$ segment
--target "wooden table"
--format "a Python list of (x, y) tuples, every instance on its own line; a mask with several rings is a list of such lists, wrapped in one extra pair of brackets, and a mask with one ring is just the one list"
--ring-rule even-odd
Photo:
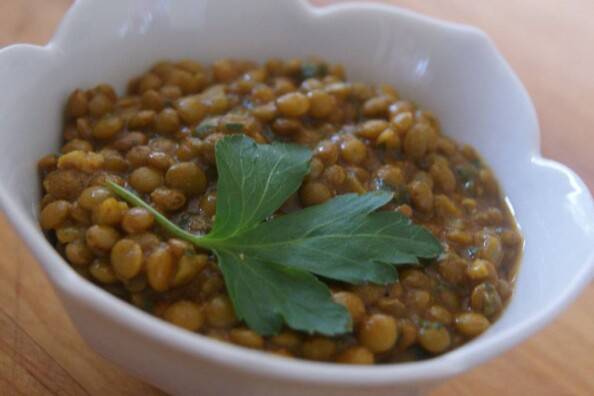
[[(582, 176), (591, 190), (594, 186), (594, 162), (589, 154), (594, 146), (594, 26), (591, 19), (594, 14), (594, 2), (590, 0), (536, 0), (479, 2), (472, 0), (392, 0), (391, 2), (434, 16), (479, 26), (491, 36), (526, 85), (535, 102), (541, 122), (544, 154), (570, 166)], [(85, 345), (71, 324), (44, 275), (26, 248), (0, 213), (0, 394), (43, 395), (47, 394), (74, 395), (85, 394), (156, 395), (160, 392), (132, 377), (97, 355)], [(458, 395), (594, 395), (594, 309), (588, 306), (594, 299), (594, 285), (590, 285), (577, 301), (551, 325), (515, 349), (492, 361), (441, 386), (433, 392), (433, 396)], [(71, 0), (1, 0), (0, 5), (0, 46), (17, 42), (46, 43)]]

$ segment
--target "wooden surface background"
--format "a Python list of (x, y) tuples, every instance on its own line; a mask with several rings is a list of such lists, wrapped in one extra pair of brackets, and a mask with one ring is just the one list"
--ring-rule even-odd
[[(478, 26), (489, 34), (525, 84), (535, 103), (541, 123), (543, 152), (547, 156), (567, 164), (579, 173), (592, 191), (594, 184), (594, 163), (590, 154), (594, 146), (594, 26), (591, 19), (594, 14), (594, 0), (555, 0), (482, 1), (468, 0), (391, 0), (391, 2), (430, 15)], [(67, 317), (48, 282), (35, 261), (0, 212), (0, 395), (82, 395), (157, 395), (162, 393), (137, 380), (97, 355), (85, 345)], [(592, 283), (575, 303), (552, 324), (520, 346), (490, 362), (448, 382), (432, 392), (432, 396), (461, 395), (594, 395), (594, 287)], [(0, 0), (0, 47), (19, 42), (43, 44), (49, 39), (57, 24), (70, 4), (71, 0)], [(316, 3), (328, 3), (332, 0), (316, 0)]]

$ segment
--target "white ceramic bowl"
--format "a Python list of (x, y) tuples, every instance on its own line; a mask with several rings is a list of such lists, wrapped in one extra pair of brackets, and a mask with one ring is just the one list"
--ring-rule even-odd
[[(0, 57), (0, 204), (12, 223), (36, 255), (82, 336), (97, 352), (141, 378), (173, 394), (303, 395), (412, 394), (477, 365), (517, 344), (556, 316), (592, 278), (594, 261), (594, 210), (591, 196), (581, 180), (562, 165), (543, 159), (539, 153), (539, 134), (535, 112), (526, 91), (485, 34), (473, 28), (434, 20), (392, 7), (367, 4), (344, 4), (318, 9), (299, 1), (88, 0), (78, 2), (68, 13), (52, 41), (46, 46), (17, 45), (0, 50)], [(143, 313), (78, 277), (46, 240), (37, 225), (39, 186), (36, 170), (36, 159), (59, 147), (62, 107), (70, 90), (106, 81), (123, 90), (126, 80), (146, 69), (152, 62), (164, 58), (194, 57), (206, 61), (226, 56), (263, 60), (270, 56), (289, 57), (315, 55), (346, 65), (351, 79), (392, 83), (405, 95), (437, 113), (447, 134), (477, 147), (495, 171), (514, 209), (525, 238), (525, 251), (515, 291), (508, 309), (487, 333), (460, 348), (436, 358), (420, 362), (372, 367), (351, 367), (284, 359), (218, 342), (181, 330)]]

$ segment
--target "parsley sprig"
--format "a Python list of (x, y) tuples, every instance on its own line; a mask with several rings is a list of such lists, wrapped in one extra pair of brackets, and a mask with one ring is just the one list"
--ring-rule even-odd
[(368, 282), (386, 284), (397, 280), (396, 264), (418, 264), (420, 259), (436, 258), (442, 251), (440, 244), (425, 228), (415, 225), (406, 217), (396, 212), (375, 212), (393, 198), (392, 192), (378, 191), (361, 195), (351, 194), (341, 195), (324, 203), (266, 221), (299, 187), (308, 171), (312, 151), (297, 145), (277, 143), (260, 145), (244, 135), (232, 135), (221, 139), (216, 146), (216, 161), (218, 173), (216, 216), (211, 232), (205, 236), (194, 235), (180, 228), (132, 192), (114, 183), (108, 183), (113, 192), (132, 205), (143, 207), (153, 214), (157, 223), (172, 235), (213, 252), (216, 256), (237, 315), (252, 329), (262, 335), (276, 334), (284, 324), (297, 330), (328, 335), (342, 334), (351, 331), (352, 325), (347, 309), (333, 301), (328, 287), (318, 277), (356, 284)]

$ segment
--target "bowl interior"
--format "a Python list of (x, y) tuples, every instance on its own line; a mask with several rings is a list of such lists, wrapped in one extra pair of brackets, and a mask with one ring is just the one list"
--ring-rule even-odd
[[(576, 284), (592, 270), (589, 262), (594, 240), (592, 201), (584, 185), (567, 170), (538, 157), (538, 128), (533, 108), (522, 87), (487, 39), (481, 33), (467, 28), (429, 23), (422, 19), (408, 17), (386, 7), (341, 6), (322, 11), (312, 11), (298, 2), (265, 1), (266, 7), (246, 7), (242, 1), (235, 0), (223, 8), (214, 1), (192, 2), (185, 0), (173, 2), (126, 0), (118, 7), (103, 7), (97, 2), (83, 2), (78, 8), (92, 8), (93, 24), (99, 29), (85, 29), (88, 19), (71, 17), (48, 48), (13, 47), (0, 54), (0, 82), (10, 94), (0, 97), (0, 182), (4, 201), (26, 214), (23, 220), (32, 226), (36, 224), (39, 189), (35, 163), (42, 156), (59, 148), (63, 105), (71, 89), (108, 82), (122, 92), (127, 81), (159, 59), (195, 58), (207, 62), (222, 57), (246, 58), (260, 61), (270, 57), (303, 57), (314, 55), (345, 65), (350, 80), (393, 83), (403, 96), (438, 114), (445, 133), (459, 141), (476, 146), (495, 172), (515, 212), (525, 238), (525, 250), (514, 296), (503, 316), (487, 333), (454, 353), (499, 339), (506, 332), (513, 333), (519, 324), (536, 321), (543, 307), (560, 303), (560, 296), (576, 292)], [(52, 277), (54, 268), (45, 268)]]

